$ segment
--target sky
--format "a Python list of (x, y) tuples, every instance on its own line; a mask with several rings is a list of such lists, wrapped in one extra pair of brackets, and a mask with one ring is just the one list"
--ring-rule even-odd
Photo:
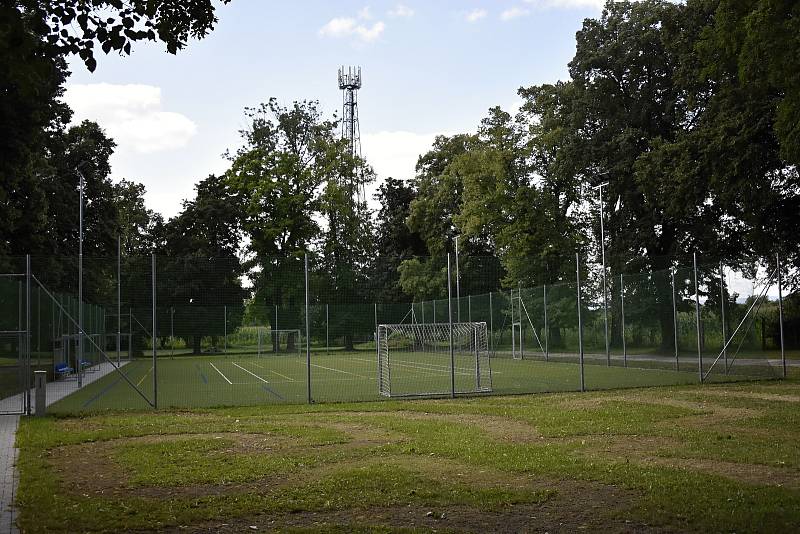
[(490, 107), (498, 105), (512, 112), (520, 103), (517, 88), (568, 78), (567, 65), (575, 53), (575, 35), (585, 18), (600, 16), (603, 0), (384, 1), (260, 0), (234, 0), (226, 6), (218, 5), (218, 25), (204, 40), (194, 41), (176, 55), (167, 54), (161, 43), (135, 43), (132, 56), (101, 55), (95, 72), (90, 74), (80, 62), (73, 59), (65, 99), (75, 112), (73, 121), (94, 120), (118, 143), (112, 162), (112, 179), (128, 179), (145, 184), (147, 206), (169, 218), (180, 212), (182, 200), (194, 197), (194, 184), (210, 174), (226, 171), (225, 150), (235, 151), (241, 145), (239, 133), (246, 125), (243, 111), (275, 97), (284, 105), (296, 100), (318, 100), (326, 116), (341, 115), (342, 96), (336, 80), (339, 66), (361, 66), (363, 83), (358, 99), (363, 154), (378, 174), (378, 184), (387, 177), (412, 178), (417, 157), (428, 150), (436, 135), (474, 131)]

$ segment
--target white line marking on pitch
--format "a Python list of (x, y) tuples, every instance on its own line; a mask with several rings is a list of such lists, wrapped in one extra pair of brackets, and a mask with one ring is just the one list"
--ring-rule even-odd
[[(400, 367), (405, 367), (422, 371), (427, 371), (435, 373), (450, 374), (450, 367), (445, 365), (433, 364), (414, 363), (402, 360), (393, 360), (391, 364), (392, 365)], [(455, 375), (472, 376), (474, 375), (474, 371), (468, 368), (455, 367)], [(372, 360), (354, 358), (366, 362), (372, 362)], [(494, 370), (492, 374), (497, 374)]]
[(323, 366), (316, 364), (311, 364), (312, 367), (316, 367), (332, 371), (355, 376), (359, 378), (366, 379), (367, 379), (367, 377), (353, 373)]
[(293, 382), (296, 381), (292, 378), (287, 376), (270, 369), (266, 369), (266, 368), (260, 365), (253, 362), (250, 362), (250, 364), (255, 366), (261, 369), (264, 369), (276, 375), (286, 379)]
[(287, 376), (277, 372), (270, 369), (267, 369), (268, 371), (277, 375), (290, 381), (294, 382), (295, 380), (290, 377)]
[(231, 385), (233, 385), (233, 383), (216, 367), (213, 363), (209, 362), (212, 367)]
[(141, 385), (145, 378), (153, 371), (153, 367), (151, 365), (151, 369), (148, 372), (143, 375), (141, 379), (136, 383), (137, 387)]
[(267, 384), (269, 383), (267, 380), (252, 372), (236, 363), (231, 362), (233, 365), (246, 372)]

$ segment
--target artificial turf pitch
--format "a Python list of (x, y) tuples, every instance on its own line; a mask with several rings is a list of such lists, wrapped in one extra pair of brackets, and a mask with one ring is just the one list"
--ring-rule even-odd
[[(216, 354), (205, 356), (179, 356), (159, 355), (157, 362), (158, 408), (181, 408), (250, 405), (270, 403), (303, 403), (308, 401), (308, 372), (305, 356), (289, 355)], [(379, 400), (376, 353), (368, 350), (349, 351), (311, 352), (311, 397), (314, 402), (330, 402)], [(153, 358), (140, 358), (123, 365), (120, 372), (113, 372), (67, 396), (50, 407), (49, 411), (67, 413), (113, 409), (145, 409), (150, 407), (144, 398), (154, 399)], [(580, 389), (580, 367), (577, 363), (536, 359), (515, 360), (503, 357), (491, 358), (491, 393), (498, 394), (575, 391)], [(392, 362), (392, 389), (434, 395), (447, 395), (451, 389), (449, 355), (417, 353), (398, 355)], [(601, 389), (690, 384), (698, 381), (697, 373), (687, 366), (685, 371), (664, 369), (611, 366), (593, 364), (584, 366), (585, 389)], [(456, 391), (468, 391), (474, 387), (475, 367), (469, 356), (457, 356), (455, 368)]]

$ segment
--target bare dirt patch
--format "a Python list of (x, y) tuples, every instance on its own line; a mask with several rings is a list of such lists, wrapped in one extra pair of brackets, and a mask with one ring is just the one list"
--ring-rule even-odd
[(765, 465), (744, 463), (702, 458), (683, 458), (657, 455), (659, 450), (679, 450), (681, 442), (676, 438), (656, 436), (627, 436), (610, 439), (593, 439), (590, 445), (590, 454), (617, 461), (630, 461), (642, 466), (653, 465), (672, 467), (722, 476), (746, 484), (769, 486), (782, 486), (792, 488), (800, 488), (800, 472), (791, 468), (779, 468)]
[(176, 487), (146, 487), (132, 486), (129, 481), (129, 474), (112, 458), (116, 448), (125, 444), (166, 443), (189, 439), (205, 440), (222, 439), (233, 441), (231, 445), (221, 450), (228, 454), (257, 454), (261, 453), (296, 454), (307, 453), (311, 450), (324, 448), (346, 450), (379, 446), (386, 443), (384, 435), (370, 435), (344, 443), (311, 446), (297, 443), (296, 439), (290, 437), (263, 434), (235, 433), (220, 432), (207, 434), (186, 434), (154, 435), (130, 438), (124, 438), (59, 447), (47, 452), (49, 464), (67, 489), (78, 494), (113, 496), (131, 495), (149, 497), (189, 496), (193, 497), (252, 491), (256, 488), (272, 488), (284, 486), (290, 474), (278, 474), (253, 483), (192, 485)]
[(635, 460), (642, 465), (652, 464), (708, 473), (725, 477), (743, 483), (762, 486), (774, 486), (800, 489), (800, 473), (790, 469), (783, 469), (762, 465), (728, 462), (717, 460), (701, 459), (645, 457)]
[(760, 392), (734, 391), (715, 389), (709, 389), (702, 392), (706, 394), (722, 397), (731, 398), (741, 398), (792, 403), (800, 403), (800, 395), (779, 394)]
[(266, 515), (174, 528), (175, 532), (233, 532), (254, 531), (253, 527), (260, 531), (271, 531), (295, 528), (317, 529), (338, 528), (344, 531), (355, 528), (384, 527), (453, 532), (496, 532), (500, 533), (602, 531), (612, 533), (657, 532), (671, 532), (675, 530), (646, 524), (633, 518), (632, 507), (638, 497), (636, 493), (616, 487), (597, 484), (568, 481), (542, 481), (538, 483), (558, 492), (549, 500), (536, 504), (510, 505), (498, 510), (483, 510), (467, 506), (424, 507), (406, 506), (371, 508), (357, 508), (334, 511), (320, 511), (288, 514)]

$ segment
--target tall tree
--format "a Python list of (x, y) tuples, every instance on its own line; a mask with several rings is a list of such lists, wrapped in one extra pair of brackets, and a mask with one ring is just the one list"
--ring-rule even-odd
[(13, 6), (3, 3), (0, 7), (0, 207), (0, 254), (18, 255), (43, 251), (49, 248), (44, 234), (48, 226), (47, 205), (36, 173), (45, 155), (44, 145), (52, 131), (61, 131), (70, 119), (71, 111), (57, 99), (63, 94), (63, 84), (67, 76), (66, 63), (44, 39), (47, 29), (42, 20), (27, 12), (21, 12)]
[(404, 260), (427, 255), (427, 250), (423, 241), (419, 234), (410, 230), (406, 222), (410, 212), (410, 205), (416, 197), (415, 189), (401, 180), (389, 177), (379, 187), (375, 199), (380, 206), (376, 218), (376, 233), (375, 244), (377, 253), (372, 270), (373, 286), (376, 290), (376, 298), (381, 302), (404, 302), (407, 298), (400, 285), (399, 267)]
[[(164, 0), (156, 2), (149, 0), (94, 0), (90, 2), (79, 0), (12, 0), (13, 9), (25, 16), (37, 19), (44, 30), (42, 34), (58, 55), (78, 54), (91, 72), (96, 68), (95, 44), (99, 44), (104, 54), (114, 50), (121, 54), (130, 54), (134, 42), (142, 40), (161, 41), (166, 44), (167, 51), (173, 54), (185, 47), (190, 38), (204, 38), (217, 22), (213, 0)], [(231, 0), (221, 0), (224, 5)]]
[[(245, 111), (250, 126), (241, 133), (245, 144), (230, 156), (231, 167), (227, 174), (227, 180), (243, 211), (242, 227), (249, 240), (248, 249), (252, 256), (253, 278), (256, 290), (253, 298), (267, 310), (277, 306), (283, 309), (279, 328), (300, 328), (303, 299), (303, 257), (320, 237), (321, 208), (319, 194), (335, 169), (331, 164), (331, 152), (336, 144), (336, 124), (323, 118), (316, 102), (302, 101), (283, 107), (273, 97), (269, 102)], [(272, 322), (273, 313), (265, 312), (264, 319)]]
[[(200, 353), (202, 337), (211, 336), (214, 340), (225, 332), (227, 323), (237, 324), (242, 315), (244, 300), (247, 293), (242, 286), (243, 267), (239, 257), (241, 242), (241, 212), (239, 202), (225, 178), (211, 175), (196, 185), (196, 199), (183, 202), (183, 211), (167, 224), (166, 235), (168, 255), (159, 257), (159, 307), (162, 315), (169, 313), (175, 336), (191, 338), (194, 354)], [(167, 331), (161, 330), (161, 337), (165, 336)], [(161, 324), (168, 324), (162, 319)]]

